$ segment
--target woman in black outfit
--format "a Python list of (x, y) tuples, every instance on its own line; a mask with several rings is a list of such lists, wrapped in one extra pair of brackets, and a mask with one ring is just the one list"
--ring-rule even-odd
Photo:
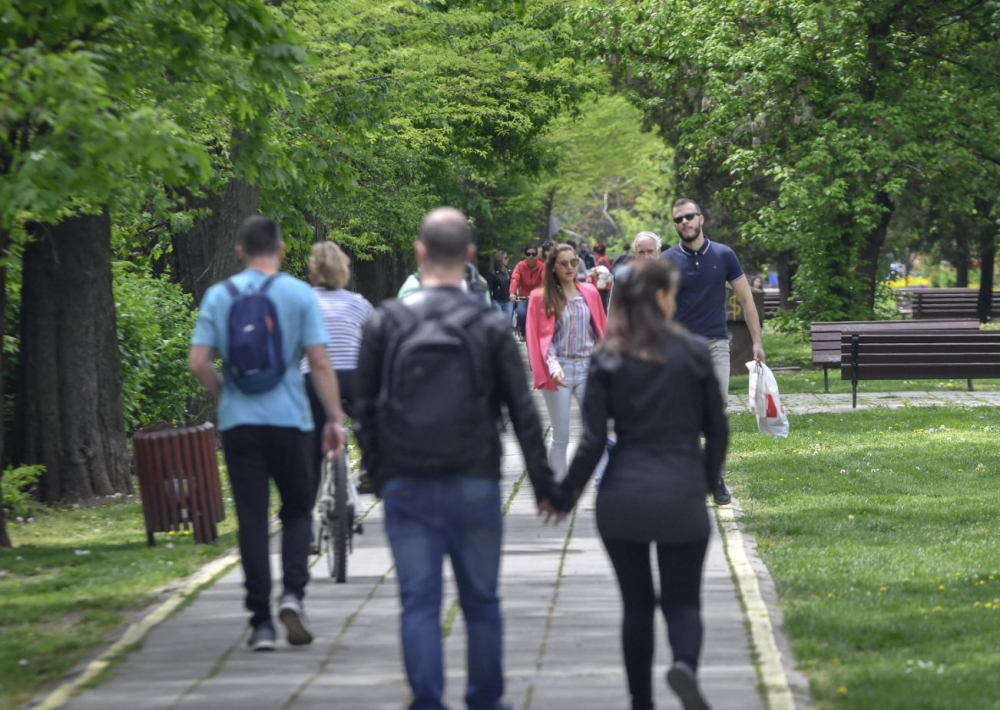
[(487, 280), (490, 292), (491, 302), (495, 309), (502, 312), (510, 322), (513, 314), (513, 304), (510, 299), (509, 287), (511, 275), (508, 269), (509, 258), (503, 250), (494, 254)]
[(567, 476), (552, 499), (557, 508), (569, 511), (574, 506), (606, 447), (608, 418), (613, 419), (617, 439), (596, 499), (597, 526), (617, 575), (623, 601), (622, 646), (633, 710), (653, 709), (652, 674), (656, 596), (648, 547), (655, 542), (660, 578), (660, 600), (675, 661), (666, 679), (687, 710), (709, 708), (695, 680), (703, 634), (700, 607), (701, 576), (711, 528), (705, 498), (719, 478), (728, 442), (728, 430), (721, 397), (706, 342), (671, 322), (679, 274), (671, 262), (660, 260), (636, 262), (619, 274), (615, 287), (616, 297), (605, 338), (593, 355), (583, 409), (584, 434)]

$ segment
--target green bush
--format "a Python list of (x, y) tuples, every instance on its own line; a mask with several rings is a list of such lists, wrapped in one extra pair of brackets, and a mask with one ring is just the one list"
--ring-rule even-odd
[(3, 476), (0, 480), (0, 500), (9, 518), (24, 517), (30, 514), (32, 505), (35, 504), (30, 492), (31, 487), (35, 484), (46, 468), (42, 465), (28, 465), (30, 466), (9, 467), (4, 471)]
[(188, 400), (198, 392), (197, 384), (187, 369), (187, 353), (195, 319), (190, 297), (165, 276), (157, 277), (146, 270), (127, 262), (116, 263), (114, 285), (121, 366), (123, 400), (126, 428), (130, 434), (145, 426), (183, 421), (186, 417)]

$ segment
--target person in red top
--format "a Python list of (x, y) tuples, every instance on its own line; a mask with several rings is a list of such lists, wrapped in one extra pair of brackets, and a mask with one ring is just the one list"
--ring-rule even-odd
[(533, 290), (542, 285), (544, 274), (544, 265), (538, 260), (539, 248), (534, 244), (528, 244), (524, 250), (525, 259), (518, 263), (511, 274), (509, 290), (511, 299), (517, 299), (515, 308), (518, 332), (523, 341), (525, 335), (525, 326), (527, 314), (527, 300)]

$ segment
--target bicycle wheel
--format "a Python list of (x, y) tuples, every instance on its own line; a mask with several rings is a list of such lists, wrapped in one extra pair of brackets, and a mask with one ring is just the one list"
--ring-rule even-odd
[(333, 507), (328, 521), (328, 525), (330, 533), (327, 541), (328, 564), (332, 578), (338, 583), (345, 583), (347, 575), (347, 552), (351, 523), (348, 510), (349, 502), (349, 495), (347, 479), (347, 464), (345, 455), (342, 453), (333, 460)]

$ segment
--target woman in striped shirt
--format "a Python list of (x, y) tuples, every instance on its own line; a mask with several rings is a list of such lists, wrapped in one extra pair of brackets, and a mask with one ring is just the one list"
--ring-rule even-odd
[(570, 406), (572, 397), (582, 406), (591, 354), (595, 345), (603, 336), (606, 318), (599, 292), (593, 285), (577, 281), (578, 260), (572, 247), (562, 243), (552, 250), (545, 263), (545, 274), (542, 286), (531, 293), (528, 309), (526, 342), (535, 388), (542, 390), (551, 425), (549, 460), (558, 482), (566, 475), (570, 420)]
[[(344, 288), (350, 278), (350, 259), (334, 242), (326, 241), (313, 244), (309, 262), (309, 277), (318, 302), (324, 326), (328, 337), (327, 352), (338, 378), (341, 395), (348, 414), (353, 396), (353, 381), (364, 327), (373, 312), (373, 306), (362, 296)], [(312, 382), (308, 359), (302, 358), (300, 369), (305, 374), (306, 386), (312, 410), (316, 431), (322, 431), (325, 413)], [(322, 453), (317, 448), (319, 459), (315, 470), (319, 470)]]

